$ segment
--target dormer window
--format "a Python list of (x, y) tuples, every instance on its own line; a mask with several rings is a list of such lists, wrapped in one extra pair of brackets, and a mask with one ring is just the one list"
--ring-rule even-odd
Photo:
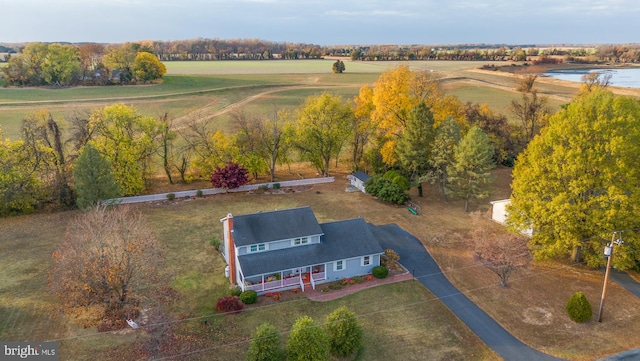
[(299, 237), (301, 238), (296, 238), (293, 240), (293, 244), (294, 246), (301, 245), (309, 243), (309, 237)]
[(264, 243), (260, 244), (255, 244), (250, 246), (250, 253), (258, 252), (267, 250), (266, 249), (266, 244)]

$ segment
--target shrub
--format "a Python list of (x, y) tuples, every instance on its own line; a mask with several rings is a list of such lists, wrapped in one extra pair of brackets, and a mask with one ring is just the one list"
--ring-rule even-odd
[(287, 343), (287, 360), (294, 361), (324, 361), (329, 359), (330, 346), (328, 337), (326, 333), (313, 319), (308, 316), (302, 316), (295, 321)]
[(241, 301), (245, 304), (252, 304), (256, 302), (257, 300), (257, 292), (253, 290), (249, 290), (242, 292), (239, 297)]
[(169, 201), (170, 199), (170, 201), (175, 199), (175, 194), (173, 193), (168, 193), (166, 196)]
[(391, 180), (385, 178), (375, 177), (371, 177), (365, 184), (365, 188), (366, 192), (384, 201), (396, 204), (402, 204), (408, 201), (410, 198), (401, 187), (396, 184)]
[(238, 297), (241, 295), (242, 291), (240, 287), (236, 286), (229, 289), (228, 294), (230, 296)]
[(209, 243), (210, 245), (215, 247), (217, 251), (218, 249), (219, 251), (221, 244), (221, 240), (215, 236), (212, 236), (209, 241)]
[(348, 356), (352, 354), (362, 347), (362, 329), (359, 324), (354, 313), (349, 310), (343, 305), (327, 316), (326, 325), (325, 327), (329, 337), (331, 354), (339, 356)]
[(280, 183), (274, 183), (272, 187), (273, 187), (274, 190), (276, 190), (280, 189), (281, 186)]
[(398, 261), (400, 260), (400, 256), (392, 249), (386, 249), (384, 252), (385, 256), (392, 260), (397, 262)]
[(571, 320), (575, 322), (582, 323), (587, 321), (591, 318), (592, 314), (592, 309), (590, 304), (582, 292), (577, 292), (571, 296), (566, 306), (566, 310)]
[(388, 274), (389, 270), (384, 266), (377, 266), (372, 269), (372, 275), (377, 278), (380, 279), (386, 278)]
[(233, 296), (226, 296), (219, 299), (216, 304), (216, 308), (218, 312), (225, 312), (238, 313), (244, 308), (244, 304), (237, 297)]
[(197, 190), (196, 193), (196, 197), (202, 197), (203, 195), (203, 194), (202, 190)]
[(273, 325), (267, 322), (262, 324), (256, 328), (255, 332), (252, 334), (251, 341), (247, 355), (247, 361), (278, 361), (283, 359), (282, 351), (280, 348), (280, 336), (277, 328)]

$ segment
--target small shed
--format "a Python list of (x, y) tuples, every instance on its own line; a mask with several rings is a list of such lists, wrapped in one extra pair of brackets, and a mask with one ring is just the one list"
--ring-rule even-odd
[[(490, 202), (492, 206), (492, 213), (491, 218), (496, 222), (504, 225), (506, 223), (506, 219), (508, 215), (508, 213), (506, 209), (509, 204), (510, 206), (510, 199), (505, 199), (501, 200), (498, 200)], [(522, 234), (529, 237), (533, 234), (533, 230), (530, 228), (521, 231)]]
[(501, 200), (497, 200), (489, 203), (492, 204), (492, 220), (493, 220), (501, 224), (505, 224), (507, 215), (506, 207), (510, 204), (510, 199), (505, 199)]
[(369, 175), (361, 171), (357, 171), (352, 174), (347, 176), (347, 178), (349, 181), (351, 186), (352, 186), (358, 189), (364, 193), (366, 193), (365, 187), (365, 183), (370, 177)]

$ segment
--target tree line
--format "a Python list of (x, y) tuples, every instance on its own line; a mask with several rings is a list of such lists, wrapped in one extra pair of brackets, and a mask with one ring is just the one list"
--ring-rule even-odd
[[(487, 149), (483, 162), (511, 165), (516, 155), (537, 132), (546, 119), (546, 108), (531, 86), (523, 88), (521, 101), (514, 101), (515, 116), (522, 117), (522, 125), (509, 125), (506, 116), (494, 113), (485, 105), (460, 103), (456, 98), (443, 92), (432, 73), (414, 72), (403, 66), (385, 73), (373, 84), (364, 85), (353, 101), (328, 92), (309, 97), (295, 110), (274, 109), (266, 114), (251, 114), (242, 109), (232, 112), (234, 129), (230, 134), (219, 131), (205, 115), (194, 114), (177, 126), (168, 112), (157, 118), (143, 115), (131, 105), (115, 104), (90, 111), (69, 113), (61, 119), (54, 119), (47, 110), (37, 111), (23, 118), (19, 140), (0, 139), (0, 189), (2, 193), (1, 214), (27, 213), (47, 206), (62, 207), (89, 206), (101, 199), (141, 194), (148, 188), (150, 178), (161, 170), (169, 183), (211, 178), (216, 169), (237, 162), (255, 179), (265, 174), (274, 182), (277, 168), (299, 161), (307, 162), (323, 177), (341, 162), (354, 170), (361, 169), (380, 176), (393, 169), (417, 186), (428, 180), (440, 185), (445, 199), (448, 193), (463, 194), (462, 189), (454, 189), (456, 177), (469, 176), (479, 160), (467, 159), (472, 163), (455, 171), (453, 164), (459, 142), (470, 132), (472, 148), (457, 152), (469, 156), (481, 146)], [(466, 179), (467, 200), (482, 196), (488, 183), (484, 176), (474, 180)], [(479, 181), (483, 186), (471, 191)]]
[(86, 44), (82, 46), (39, 43), (29, 43), (22, 49), (20, 53), (9, 56), (8, 63), (2, 70), (4, 74), (5, 85), (30, 86), (54, 85), (58, 86), (79, 85), (93, 85), (126, 84), (152, 81), (162, 78), (166, 72), (166, 68), (153, 53), (153, 49), (136, 44), (129, 44), (104, 46), (97, 44)]
[[(105, 44), (91, 43), (75, 44), (61, 43), (56, 45), (79, 49), (83, 70), (94, 70), (87, 67), (91, 62), (90, 58), (96, 59), (107, 53), (106, 49), (118, 47), (127, 47), (154, 54), (161, 61), (210, 61), (229, 60), (318, 59), (329, 56), (334, 57), (349, 57), (355, 61), (397, 61), (426, 60), (455, 61), (532, 61), (540, 57), (554, 58), (572, 62), (601, 63), (609, 62), (618, 63), (640, 63), (640, 47), (636, 44), (601, 45), (590, 47), (553, 47), (543, 48), (532, 45), (481, 44), (477, 45), (408, 45), (326, 46), (303, 43), (275, 42), (256, 39), (230, 39), (226, 40), (203, 38), (168, 41), (143, 41), (120, 44)], [(14, 49), (6, 48), (15, 52), (23, 53), (26, 47)], [(5, 57), (6, 62), (17, 55), (9, 53)]]

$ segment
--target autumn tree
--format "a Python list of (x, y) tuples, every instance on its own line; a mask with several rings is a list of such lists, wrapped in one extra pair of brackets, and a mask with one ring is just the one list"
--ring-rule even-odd
[(280, 335), (277, 328), (273, 325), (267, 322), (258, 326), (252, 335), (250, 345), (247, 354), (247, 361), (278, 361), (282, 360), (283, 353), (280, 347)]
[(126, 326), (125, 320), (136, 315), (142, 303), (153, 298), (156, 288), (162, 280), (162, 259), (161, 247), (152, 230), (148, 226), (140, 213), (129, 207), (120, 206), (115, 208), (99, 207), (80, 214), (69, 226), (65, 238), (57, 249), (52, 253), (53, 263), (49, 275), (49, 291), (58, 298), (60, 311), (74, 316), (86, 326), (98, 324), (102, 322), (112, 328), (121, 328)]
[(534, 86), (537, 76), (536, 74), (528, 74), (518, 77), (516, 80), (518, 85), (517, 90), (520, 94), (520, 100), (514, 99), (511, 104), (511, 111), (520, 122), (517, 129), (517, 135), (520, 141), (521, 148), (524, 148), (540, 131), (547, 123), (550, 112), (547, 102), (547, 98), (539, 96), (537, 90)]
[[(609, 91), (598, 89), (574, 99), (567, 107), (551, 117), (549, 126), (535, 138), (518, 158), (513, 173), (511, 204), (508, 221), (514, 229), (534, 229), (531, 244), (537, 258), (546, 258), (570, 255), (575, 262), (583, 258), (590, 265), (595, 266), (603, 263), (602, 248), (614, 231), (637, 229), (640, 209), (640, 106), (636, 98), (615, 96)], [(635, 233), (630, 232), (625, 241), (625, 246), (617, 249), (613, 264), (620, 269), (633, 268), (640, 254), (636, 245)]]
[(580, 89), (580, 94), (585, 94), (590, 92), (596, 89), (606, 89), (610, 84), (612, 76), (612, 73), (604, 73), (593, 71), (585, 74), (581, 77), (582, 85)]
[(110, 199), (120, 197), (122, 194), (119, 186), (111, 172), (111, 168), (110, 164), (91, 144), (87, 144), (84, 148), (77, 160), (73, 169), (73, 175), (75, 183), (75, 188), (77, 196), (76, 200), (78, 208), (82, 209), (95, 206), (102, 200)]
[(419, 103), (424, 102), (433, 113), (435, 124), (438, 125), (448, 117), (452, 117), (461, 124), (465, 123), (462, 106), (456, 98), (445, 94), (441, 89), (438, 78), (429, 72), (416, 72), (409, 70), (408, 66), (400, 66), (394, 70), (383, 73), (373, 85), (371, 101), (374, 107), (371, 116), (372, 120), (384, 135), (385, 144), (381, 146), (381, 151), (384, 162), (388, 165), (393, 165), (397, 160), (395, 150), (397, 140), (403, 133), (408, 121), (411, 112)]
[(345, 67), (344, 62), (338, 59), (335, 63), (333, 63), (332, 69), (333, 73), (342, 73), (344, 72), (346, 68)]
[(304, 159), (311, 162), (321, 175), (328, 176), (331, 159), (338, 157), (350, 134), (350, 126), (353, 115), (352, 107), (338, 96), (326, 92), (318, 96), (310, 96), (298, 110), (297, 115), (298, 122), (296, 126), (294, 143)]
[(103, 57), (103, 64), (110, 70), (120, 70), (120, 80), (125, 83), (131, 82), (135, 75), (133, 70), (135, 61), (137, 56), (137, 50), (131, 45), (133, 44), (126, 44), (114, 45), (107, 47), (106, 53)]
[(116, 104), (94, 111), (91, 116), (89, 125), (93, 134), (90, 142), (111, 164), (113, 174), (126, 195), (133, 195), (141, 193), (146, 188), (146, 180), (148, 176), (152, 159), (161, 145), (160, 140), (167, 124), (150, 117), (141, 115), (133, 106), (127, 106), (123, 104)]
[(472, 199), (480, 199), (488, 197), (491, 177), (489, 170), (495, 167), (493, 160), (494, 149), (491, 145), (487, 136), (479, 127), (472, 127), (455, 148), (454, 155), (454, 162), (449, 175), (450, 179), (449, 189), (457, 196), (465, 200), (465, 212), (469, 212), (469, 201)]
[(214, 188), (233, 189), (238, 188), (244, 185), (248, 182), (247, 172), (246, 168), (240, 166), (236, 163), (231, 162), (224, 167), (218, 167), (212, 175), (211, 180), (212, 185)]
[[(210, 177), (217, 167), (221, 167), (233, 161), (237, 156), (233, 144), (233, 139), (220, 131), (214, 131), (209, 119), (204, 114), (196, 113), (178, 132), (186, 144), (183, 154), (188, 155), (190, 159), (189, 164), (197, 173), (201, 177)], [(205, 117), (204, 121), (199, 118)]]
[(411, 113), (405, 130), (398, 140), (396, 149), (397, 155), (403, 170), (409, 175), (410, 180), (417, 184), (420, 198), (423, 196), (421, 177), (427, 174), (430, 167), (431, 154), (435, 135), (434, 121), (432, 113), (428, 108), (425, 103), (420, 103)]
[(155, 55), (147, 52), (139, 52), (136, 56), (132, 68), (132, 70), (137, 80), (146, 82), (156, 80), (162, 78), (166, 72), (166, 66), (161, 62), (158, 59)]
[(22, 213), (31, 213), (39, 204), (44, 192), (44, 186), (38, 176), (37, 171), (38, 168), (30, 154), (23, 140), (12, 141), (8, 139), (4, 139), (0, 130), (0, 215), (12, 215)]
[(478, 213), (472, 214), (473, 228), (470, 234), (474, 247), (474, 253), (476, 258), (486, 267), (500, 277), (500, 283), (502, 287), (507, 287), (507, 282), (510, 276), (516, 271), (527, 267), (531, 260), (531, 253), (527, 246), (528, 239), (521, 235), (508, 233), (501, 229), (497, 229), (495, 225), (483, 219)]
[(325, 361), (329, 360), (330, 346), (328, 337), (324, 329), (317, 324), (310, 316), (302, 316), (295, 321), (287, 343), (287, 359), (293, 361)]
[(3, 70), (7, 84), (12, 85), (30, 85), (34, 86), (43, 85), (66, 85), (75, 82), (80, 72), (80, 62), (78, 54), (78, 49), (74, 46), (68, 45), (37, 43), (28, 43), (20, 54), (11, 57), (7, 65)]
[(468, 102), (465, 106), (465, 116), (470, 126), (478, 126), (489, 138), (491, 144), (495, 150), (494, 158), (496, 164), (501, 164), (509, 166), (513, 166), (513, 162), (515, 158), (517, 150), (512, 135), (512, 131), (506, 116), (498, 114), (491, 110), (487, 104), (480, 104)]
[(351, 126), (352, 136), (350, 144), (351, 152), (351, 160), (353, 164), (353, 168), (356, 170), (360, 169), (364, 156), (366, 148), (370, 142), (376, 128), (375, 124), (371, 121), (371, 114), (374, 110), (374, 106), (372, 101), (373, 91), (371, 87), (365, 85), (359, 89), (359, 95), (354, 98), (354, 115)]
[(81, 68), (78, 48), (71, 45), (49, 44), (47, 50), (47, 55), (42, 64), (42, 76), (45, 84), (58, 85), (68, 85), (76, 82), (81, 72)]
[(453, 118), (448, 118), (436, 129), (436, 133), (432, 148), (430, 162), (432, 169), (427, 176), (422, 179), (431, 183), (436, 183), (440, 189), (444, 200), (448, 200), (446, 192), (449, 186), (450, 180), (450, 173), (455, 161), (455, 149), (461, 138), (460, 130), (457, 124)]
[(49, 195), (47, 201), (51, 201), (64, 206), (72, 206), (75, 202), (73, 192), (70, 185), (70, 168), (68, 162), (71, 155), (66, 147), (62, 129), (48, 110), (41, 110), (29, 114), (23, 119), (20, 132), (27, 152), (32, 158), (35, 169), (44, 184)]
[(347, 356), (351, 355), (357, 351), (362, 347), (362, 340), (363, 334), (362, 327), (360, 326), (355, 314), (344, 306), (335, 310), (327, 316), (325, 327), (328, 333), (331, 353), (337, 356)]

